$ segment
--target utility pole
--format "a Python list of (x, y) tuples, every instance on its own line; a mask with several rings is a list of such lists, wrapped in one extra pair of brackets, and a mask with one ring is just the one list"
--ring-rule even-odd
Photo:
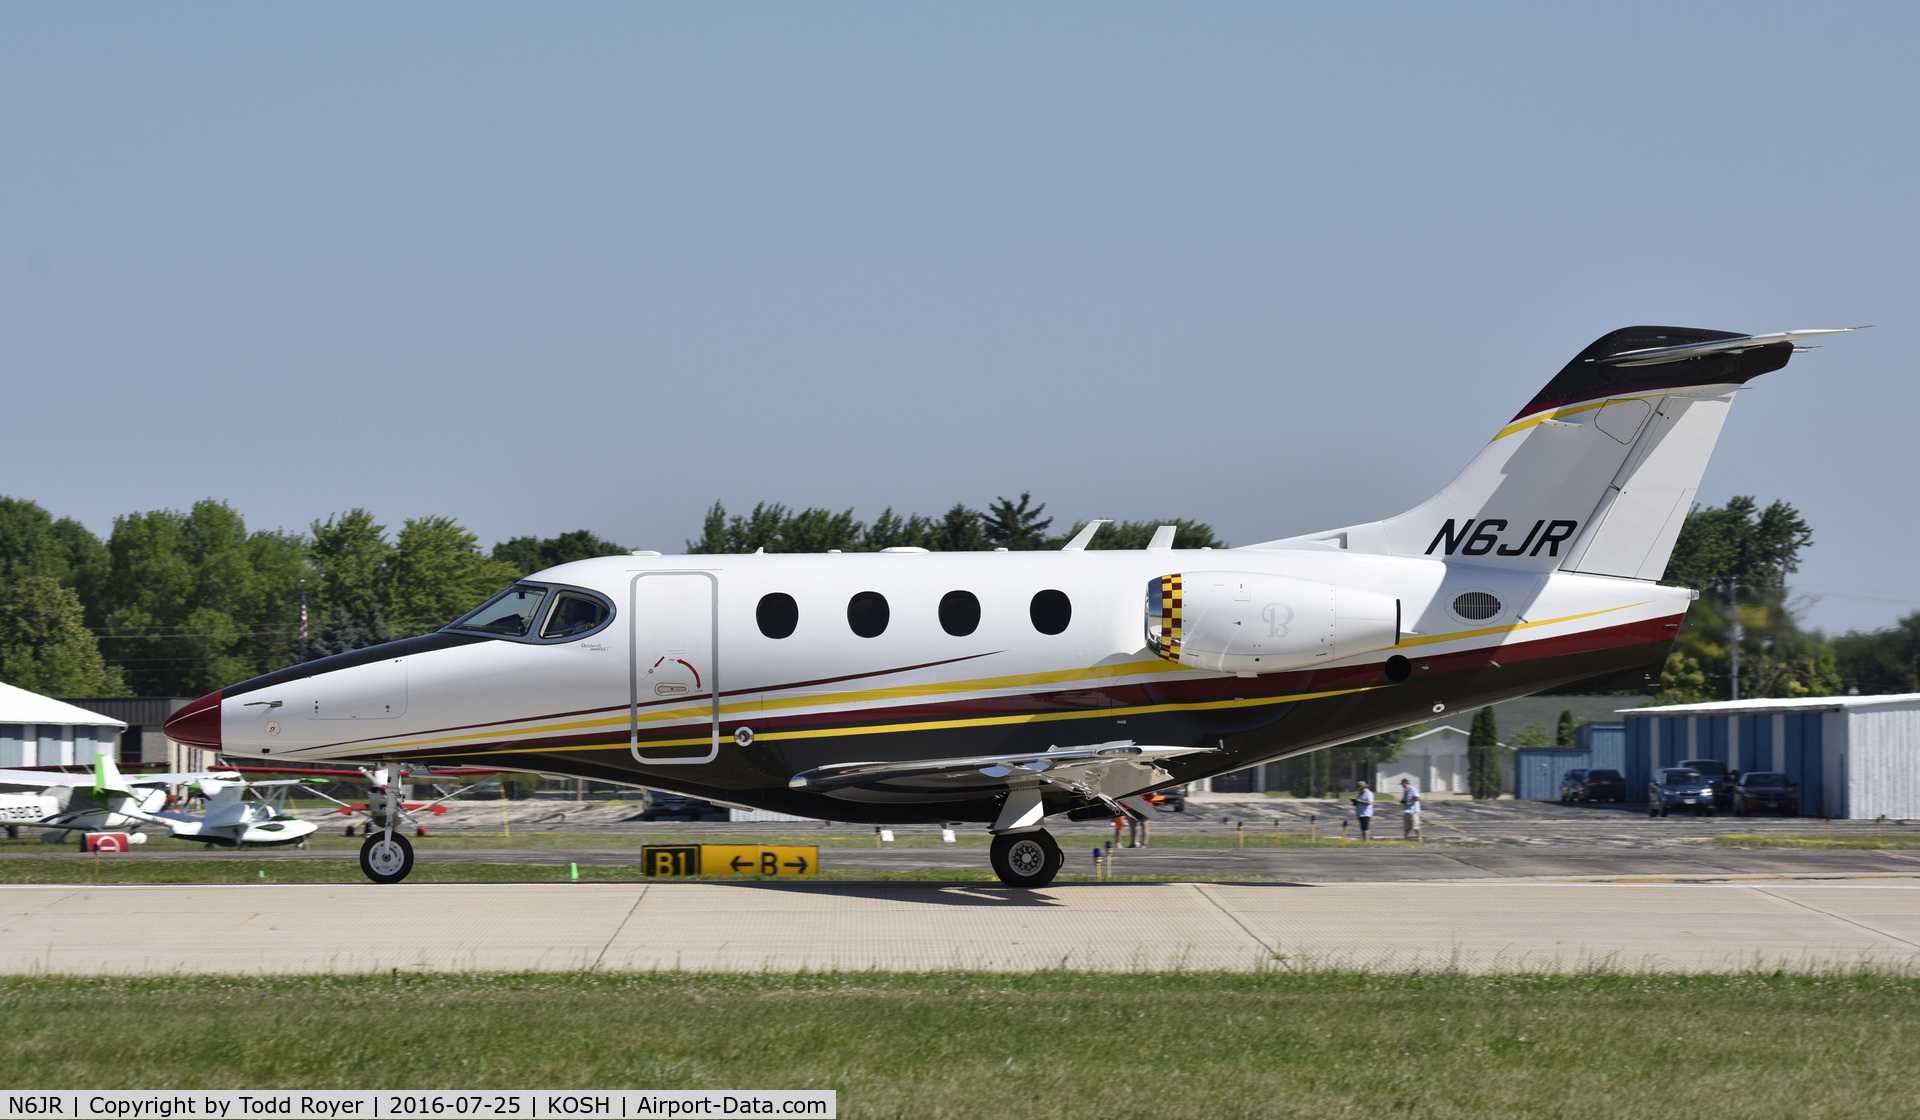
[(1728, 635), (1730, 647), (1729, 677), (1730, 689), (1730, 699), (1737, 702), (1740, 698), (1739, 665), (1740, 649), (1743, 633), (1738, 613), (1738, 581), (1730, 578), (1726, 582), (1729, 609), (1728, 620)]

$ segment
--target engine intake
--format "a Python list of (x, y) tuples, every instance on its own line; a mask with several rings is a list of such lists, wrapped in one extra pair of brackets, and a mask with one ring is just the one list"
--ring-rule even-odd
[(1191, 668), (1254, 675), (1309, 667), (1400, 644), (1400, 601), (1395, 597), (1318, 581), (1283, 576), (1227, 572), (1193, 572), (1164, 575), (1148, 582), (1145, 637), (1158, 656)]

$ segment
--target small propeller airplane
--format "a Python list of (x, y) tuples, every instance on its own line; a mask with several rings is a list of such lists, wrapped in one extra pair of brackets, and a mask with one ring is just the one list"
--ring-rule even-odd
[[(1735, 395), (1753, 378), (1782, 368), (1824, 329), (1759, 334), (1637, 325), (1609, 332), (1573, 357), (1434, 498), (1394, 517), (1223, 550), (1174, 550), (1174, 527), (1162, 527), (1144, 550), (1089, 550), (1097, 520), (1056, 551), (941, 553), (898, 547), (867, 554), (596, 557), (536, 572), (437, 632), (293, 666), (218, 690), (180, 709), (165, 727), (170, 738), (206, 749), (294, 763), (485, 766), (627, 784), (802, 816), (878, 824), (980, 821), (993, 836), (991, 864), (1003, 883), (1031, 889), (1052, 882), (1064, 859), (1044, 820), (1119, 817), (1125, 797), (1309, 752), (1538, 692), (1644, 689), (1657, 681), (1695, 591), (1659, 583)], [(1202, 414), (1189, 417), (1190, 471), (1264, 472), (1261, 447), (1209, 448)], [(412, 864), (411, 846), (389, 825), (363, 844), (362, 867), (375, 882), (400, 882)]]
[[(405, 795), (392, 792), (395, 788), (404, 789), (404, 784), (427, 784), (441, 786), (449, 782), (460, 783), (459, 788), (427, 801), (397, 801), (396, 820), (414, 828), (417, 836), (426, 836), (425, 825), (413, 814), (425, 812), (437, 817), (446, 814), (444, 803), (474, 789), (472, 783), (501, 776), (502, 771), (476, 768), (440, 769), (416, 768), (401, 771), (397, 767), (391, 775), (386, 768), (355, 768), (350, 770), (256, 767), (243, 766), (234, 768), (242, 775), (274, 775), (315, 784), (363, 782), (369, 787), (368, 800), (358, 803), (343, 801), (319, 789), (307, 789), (304, 793), (334, 803), (343, 816), (364, 815), (366, 836), (386, 828), (388, 800)], [(349, 824), (347, 835), (353, 835), (354, 826)]]
[[(53, 832), (92, 832), (132, 830), (146, 824), (164, 827), (172, 838), (238, 848), (277, 846), (300, 843), (318, 827), (289, 814), (284, 807), (285, 791), (302, 780), (250, 781), (230, 770), (124, 776), (110, 755), (98, 754), (91, 773), (59, 770), (0, 770), (0, 787), (39, 789), (42, 793), (25, 795), (49, 809), (32, 823)], [(170, 806), (171, 786), (184, 786), (200, 795), (205, 812), (196, 816)], [(247, 800), (249, 791), (274, 790), (268, 800)], [(54, 791), (66, 790), (64, 802)]]

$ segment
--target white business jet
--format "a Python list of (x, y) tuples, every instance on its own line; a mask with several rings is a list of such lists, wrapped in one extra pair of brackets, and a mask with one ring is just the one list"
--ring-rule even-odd
[[(100, 754), (91, 773), (26, 770), (0, 770), (0, 787), (36, 789), (44, 792), (25, 795), (47, 807), (33, 823), (54, 832), (98, 832), (137, 829), (144, 824), (165, 827), (170, 837), (238, 848), (276, 846), (298, 843), (318, 828), (285, 812), (282, 806), (267, 801), (245, 799), (248, 791), (295, 785), (299, 780), (248, 782), (235, 772), (225, 771), (124, 776), (110, 755)], [(202, 795), (204, 812), (197, 816), (168, 806), (171, 786), (184, 786)], [(69, 791), (64, 801), (54, 791)]]
[[(873, 824), (977, 820), (991, 830), (993, 870), (1009, 885), (1038, 888), (1054, 879), (1063, 858), (1043, 821), (1113, 817), (1126, 796), (1287, 757), (1537, 692), (1645, 688), (1655, 682), (1695, 591), (1658, 585), (1735, 393), (1751, 378), (1781, 368), (1817, 330), (1754, 335), (1685, 328), (1630, 327), (1607, 334), (1570, 361), (1436, 497), (1397, 517), (1227, 550), (1175, 550), (1167, 527), (1142, 551), (1087, 550), (1098, 521), (1057, 552), (934, 553), (902, 547), (869, 554), (604, 557), (560, 565), (524, 580), (438, 632), (272, 672), (198, 699), (167, 723), (171, 738), (209, 749), (297, 762), (488, 766), (629, 783), (793, 814)], [(375, 881), (398, 881), (412, 862), (407, 840), (390, 829), (368, 838), (362, 864)]]

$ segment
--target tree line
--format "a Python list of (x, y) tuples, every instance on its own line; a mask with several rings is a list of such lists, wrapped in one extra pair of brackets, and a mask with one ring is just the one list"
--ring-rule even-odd
[[(228, 503), (207, 499), (186, 510), (157, 510), (117, 516), (105, 540), (72, 518), (56, 518), (33, 501), (0, 496), (0, 681), (45, 694), (66, 696), (195, 695), (297, 662), (437, 629), (530, 572), (588, 557), (624, 554), (626, 548), (583, 529), (548, 538), (518, 536), (482, 550), (476, 535), (448, 516), (409, 517), (394, 531), (360, 507), (313, 522), (305, 532), (251, 528)], [(689, 552), (808, 552), (914, 546), (943, 551), (1056, 548), (1082, 526), (1051, 535), (1052, 519), (1024, 493), (977, 510), (959, 503), (941, 517), (883, 513), (869, 525), (844, 512), (760, 503), (746, 516), (730, 516), (715, 503)], [(1090, 548), (1143, 548), (1158, 524), (1176, 524), (1178, 547), (1225, 547), (1204, 523), (1177, 519), (1106, 525)], [(300, 640), (303, 596), (308, 617), (307, 641)]]
[(242, 515), (224, 502), (205, 500), (186, 510), (158, 510), (118, 516), (104, 541), (70, 518), (56, 518), (32, 501), (0, 497), (0, 680), (44, 694), (68, 696), (196, 695), (300, 660), (302, 593), (311, 623), (304, 656), (313, 657), (438, 628), (528, 572), (556, 563), (625, 550), (582, 530), (546, 540), (521, 536), (482, 551), (474, 534), (449, 517), (408, 518), (395, 533), (361, 508), (314, 522), (306, 533), (248, 528)]
[[(475, 535), (449, 516), (409, 517), (395, 531), (358, 507), (312, 523), (306, 532), (251, 529), (231, 505), (208, 499), (186, 510), (157, 510), (117, 516), (106, 539), (27, 500), (0, 497), (0, 680), (38, 692), (61, 695), (194, 695), (295, 662), (436, 629), (526, 574), (557, 564), (626, 550), (583, 529), (548, 538), (518, 536), (482, 550)], [(1728, 621), (1738, 613), (1740, 695), (1753, 697), (1920, 691), (1920, 610), (1883, 629), (1828, 638), (1799, 624), (1785, 586), (1813, 532), (1792, 505), (1743, 497), (1693, 510), (1679, 536), (1665, 582), (1701, 588), (1666, 666), (1656, 703), (1726, 699), (1732, 655)], [(893, 546), (941, 551), (1057, 549), (1086, 525), (1083, 520), (1063, 527), (1026, 493), (977, 508), (959, 502), (941, 515), (897, 514), (889, 507), (868, 523), (848, 510), (760, 503), (742, 515), (715, 503), (686, 547), (692, 553), (871, 551)], [(1142, 549), (1159, 525), (1174, 524), (1176, 548), (1227, 547), (1204, 522), (1172, 518), (1105, 525), (1088, 546), (1094, 549)], [(299, 641), (302, 591), (310, 616), (308, 641)]]

